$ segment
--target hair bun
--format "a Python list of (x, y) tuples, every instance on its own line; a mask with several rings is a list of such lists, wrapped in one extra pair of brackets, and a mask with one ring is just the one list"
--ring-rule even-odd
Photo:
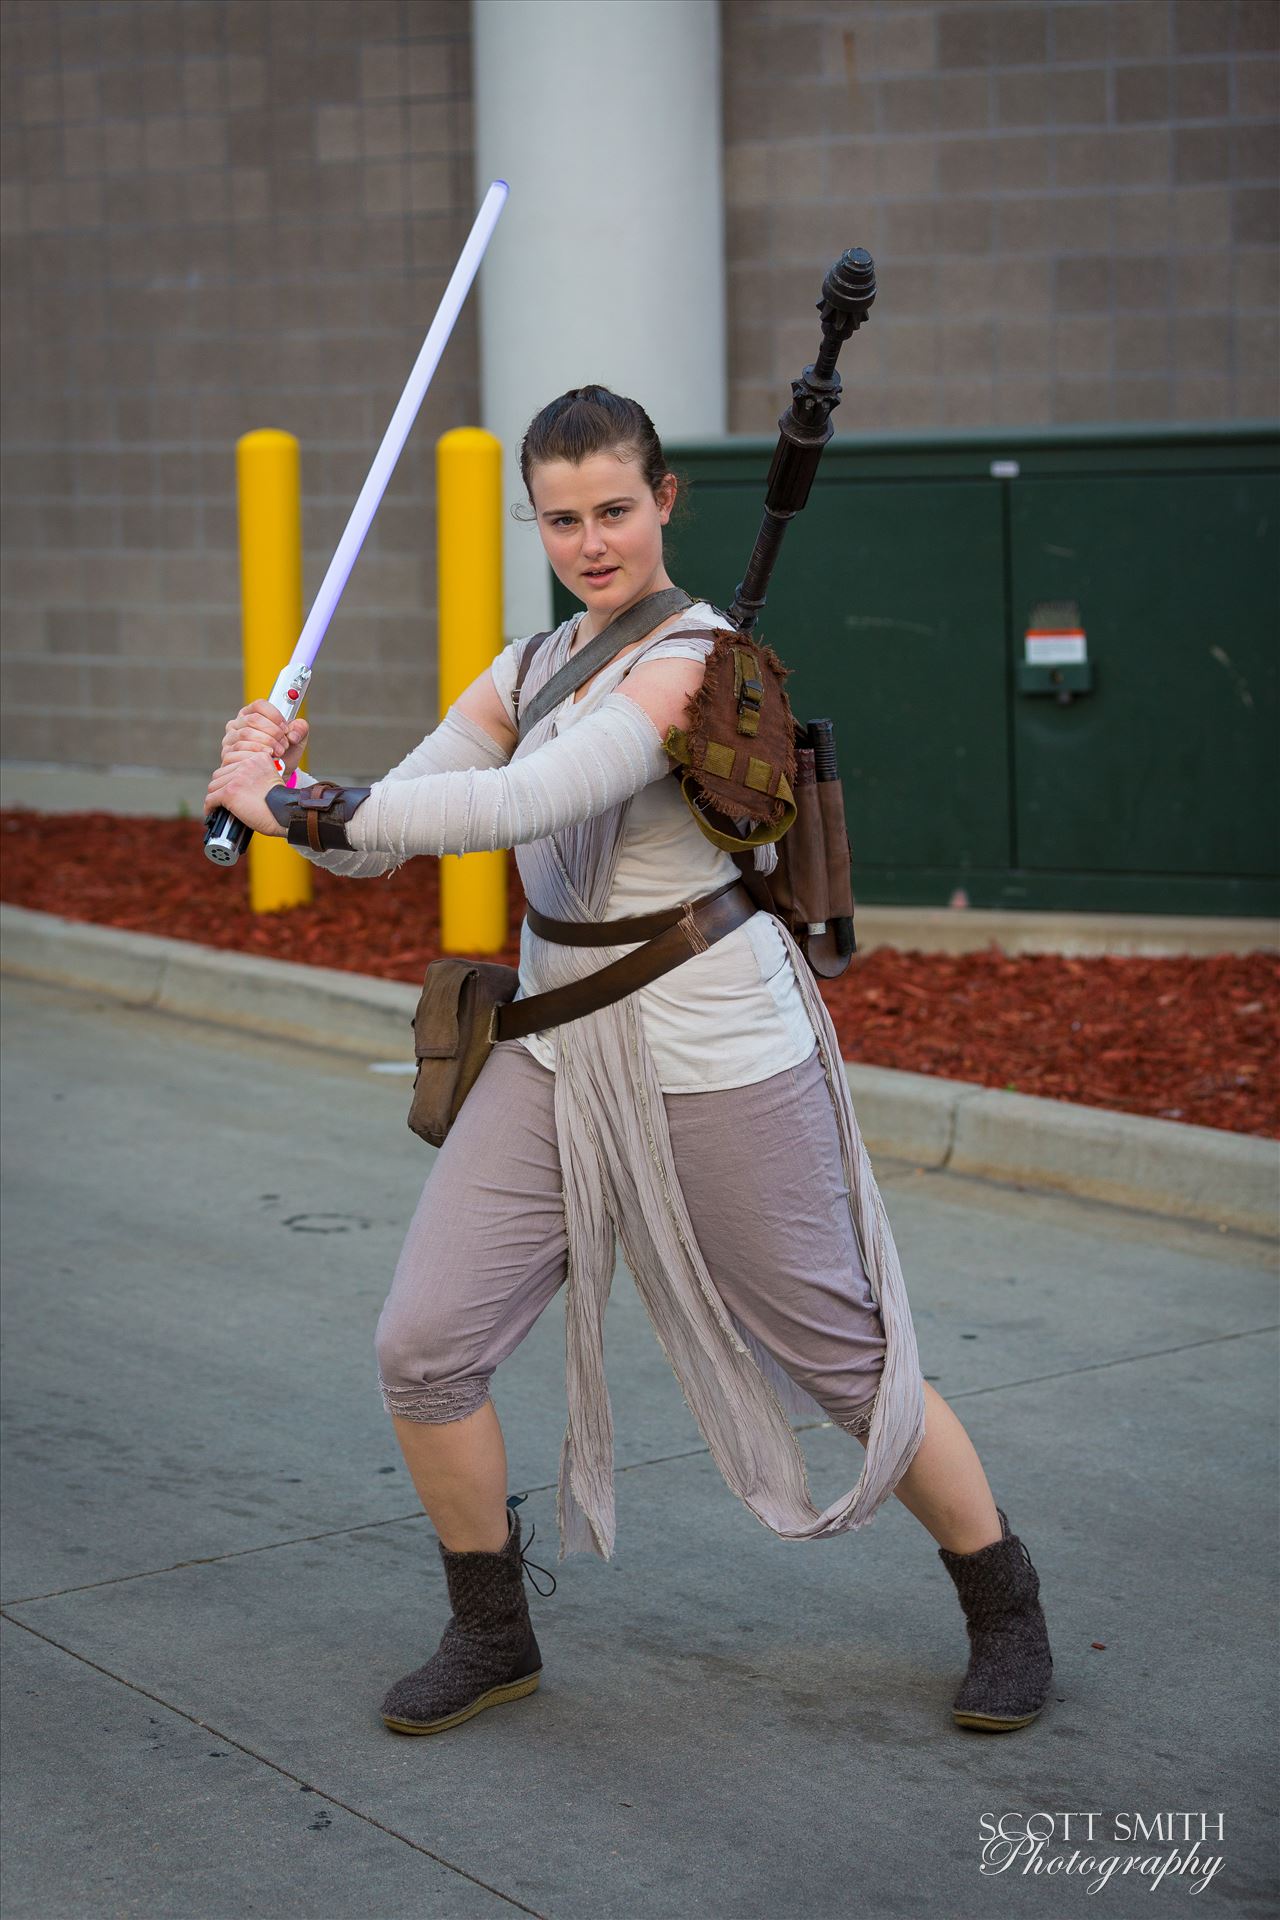
[(618, 395), (603, 386), (593, 384), (569, 390), (543, 407), (530, 424), (520, 446), (520, 467), (525, 486), (532, 499), (530, 480), (533, 468), (548, 461), (563, 460), (575, 465), (600, 452), (619, 451), (638, 460), (647, 485), (656, 494), (668, 470), (661, 443), (649, 414), (633, 399)]

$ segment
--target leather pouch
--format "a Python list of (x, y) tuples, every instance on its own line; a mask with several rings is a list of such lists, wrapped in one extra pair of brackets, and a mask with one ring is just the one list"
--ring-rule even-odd
[(825, 869), (827, 919), (852, 918), (854, 911), (851, 877), (851, 849), (848, 835), (842, 783), (837, 779), (816, 782), (816, 793), (822, 818), (822, 840)]
[(806, 746), (797, 746), (794, 790), (797, 812), (795, 822), (778, 845), (779, 865), (769, 879), (778, 914), (786, 921), (794, 937), (801, 942), (810, 922), (825, 920), (826, 866), (822, 836), (823, 824), (820, 810), (813, 752)]
[(491, 1050), (490, 1026), (493, 1010), (515, 998), (519, 978), (517, 969), (504, 964), (446, 957), (429, 964), (413, 1022), (417, 1068), (407, 1125), (432, 1146), (441, 1146)]

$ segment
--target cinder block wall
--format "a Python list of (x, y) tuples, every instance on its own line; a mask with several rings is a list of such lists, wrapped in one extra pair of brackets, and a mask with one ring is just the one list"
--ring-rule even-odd
[(772, 431), (790, 380), (812, 354), (816, 335), (808, 314), (827, 264), (851, 243), (874, 252), (880, 292), (871, 322), (845, 351), (843, 431), (1275, 417), (1280, 408), (1277, 355), (1280, 4), (1275, 0), (1042, 0), (981, 5), (905, 0), (731, 0), (725, 11), (725, 114), (729, 211), (731, 427), (740, 432)]
[[(7, 0), (0, 7), (0, 298), (3, 302), (2, 752), (6, 759), (196, 769), (212, 765), (225, 716), (241, 701), (233, 445), (257, 426), (286, 427), (303, 442), (305, 604), (310, 604), (473, 213), (468, 0)], [(1280, 11), (1274, 0), (1039, 0), (975, 6), (942, 0), (723, 0), (733, 429), (767, 432), (816, 339), (812, 308), (825, 266), (851, 241), (876, 253), (882, 291), (871, 324), (846, 351), (845, 431), (1082, 421), (1256, 417), (1276, 413), (1277, 63)], [(435, 716), (432, 447), (439, 430), (478, 415), (473, 317), (465, 314), (357, 567), (310, 703), (326, 770), (369, 778), (397, 758)]]
[[(192, 769), (214, 765), (224, 720), (241, 702), (233, 447), (240, 434), (268, 425), (295, 433), (302, 445), (305, 610), (318, 587), (472, 218), (469, 10), (457, 0), (123, 0), (118, 4), (7, 0), (1, 9), (3, 90), (3, 749), (8, 759)], [(433, 441), (448, 426), (477, 418), (475, 331), (470, 315), (457, 330), (346, 592), (309, 708), (328, 769), (357, 777), (381, 772), (435, 720)]]

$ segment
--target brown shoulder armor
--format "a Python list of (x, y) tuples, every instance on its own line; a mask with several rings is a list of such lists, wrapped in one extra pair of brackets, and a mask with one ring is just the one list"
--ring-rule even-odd
[[(760, 641), (728, 628), (682, 629), (665, 637), (712, 638), (702, 683), (689, 702), (685, 727), (669, 727), (664, 743), (685, 798), (702, 832), (717, 845), (732, 853), (781, 839), (795, 819), (796, 727), (784, 683), (790, 672), (770, 647)], [(753, 824), (745, 836), (732, 826), (740, 818)]]
[[(782, 919), (815, 974), (832, 979), (845, 971), (855, 950), (849, 844), (842, 787), (835, 770), (833, 750), (825, 771), (816, 766), (814, 732), (828, 724), (796, 725), (784, 683), (790, 672), (764, 642), (727, 627), (681, 631), (713, 640), (701, 685), (688, 704), (686, 726), (669, 728), (664, 743), (685, 800), (702, 834), (734, 857), (747, 890), (758, 906)], [(777, 867), (767, 876), (755, 870), (755, 847), (777, 841)]]

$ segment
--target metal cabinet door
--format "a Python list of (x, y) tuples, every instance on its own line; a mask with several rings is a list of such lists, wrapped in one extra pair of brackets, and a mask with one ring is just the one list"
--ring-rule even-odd
[(1267, 473), (1192, 473), (1020, 478), (1011, 487), (1011, 606), (1015, 658), (1035, 603), (1069, 600), (1079, 605), (1095, 687), (1064, 706), (1044, 695), (1014, 694), (1016, 865), (1027, 870), (1193, 876), (1267, 876), (1280, 868), (1280, 828), (1275, 797), (1280, 482)]
[[(957, 876), (1007, 868), (1011, 851), (1001, 484), (983, 478), (952, 481), (821, 480), (787, 534), (759, 630), (793, 671), (787, 688), (797, 720), (833, 719), (860, 898), (890, 897), (944, 903)], [(749, 486), (707, 480), (696, 488), (691, 521), (671, 542), (670, 571), (682, 585), (726, 607), (744, 571), (759, 522), (762, 492), (759, 480)]]

